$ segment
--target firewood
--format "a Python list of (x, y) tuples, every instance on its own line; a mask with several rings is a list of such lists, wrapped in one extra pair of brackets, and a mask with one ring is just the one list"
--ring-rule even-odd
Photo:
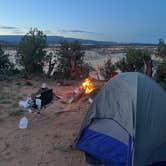
[(74, 91), (73, 96), (68, 100), (68, 104), (69, 103), (77, 102), (83, 95), (84, 97), (85, 91), (82, 89), (78, 89), (80, 90)]
[(73, 98), (73, 102), (77, 102), (85, 93), (85, 91), (80, 89), (79, 89), (78, 93), (75, 94)]
[(65, 99), (61, 96), (56, 94), (55, 94), (56, 98), (63, 100)]

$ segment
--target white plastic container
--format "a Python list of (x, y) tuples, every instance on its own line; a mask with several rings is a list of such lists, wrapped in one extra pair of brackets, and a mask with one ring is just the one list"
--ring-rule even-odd
[(20, 101), (19, 104), (20, 107), (28, 108), (29, 106), (29, 105), (28, 101)]
[(26, 129), (28, 125), (28, 120), (24, 115), (24, 117), (20, 119), (19, 126), (20, 129)]
[(38, 109), (41, 109), (41, 99), (36, 99), (36, 104)]

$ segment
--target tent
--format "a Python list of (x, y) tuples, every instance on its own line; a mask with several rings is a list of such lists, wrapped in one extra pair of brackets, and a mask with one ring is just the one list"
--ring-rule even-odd
[(96, 163), (96, 165), (101, 164), (101, 163), (107, 166), (166, 166), (166, 93), (156, 82), (149, 77), (143, 74), (135, 72), (129, 73), (121, 73), (109, 81), (99, 93), (86, 113), (78, 136), (76, 142), (76, 148), (77, 148), (86, 153), (86, 155), (90, 157), (92, 164)]

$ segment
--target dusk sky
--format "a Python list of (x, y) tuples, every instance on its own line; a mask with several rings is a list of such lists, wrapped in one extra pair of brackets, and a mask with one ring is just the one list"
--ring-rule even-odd
[(151, 42), (157, 42), (160, 37), (166, 40), (166, 0), (0, 0), (0, 35), (16, 34), (24, 34), (32, 27), (36, 27), (44, 31), (48, 35), (55, 35), (69, 37), (73, 37), (87, 39), (101, 40), (123, 42)]

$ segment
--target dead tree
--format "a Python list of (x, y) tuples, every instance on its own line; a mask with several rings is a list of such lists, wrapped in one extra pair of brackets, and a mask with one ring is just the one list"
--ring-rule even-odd
[(152, 69), (153, 65), (152, 64), (152, 60), (151, 59), (149, 60), (145, 60), (144, 58), (143, 62), (144, 60), (144, 73), (149, 76), (152, 77)]
[(56, 61), (56, 54), (55, 49), (54, 51), (49, 53), (46, 58), (47, 64), (48, 62), (48, 67), (47, 76), (49, 77), (53, 71), (57, 62)]

